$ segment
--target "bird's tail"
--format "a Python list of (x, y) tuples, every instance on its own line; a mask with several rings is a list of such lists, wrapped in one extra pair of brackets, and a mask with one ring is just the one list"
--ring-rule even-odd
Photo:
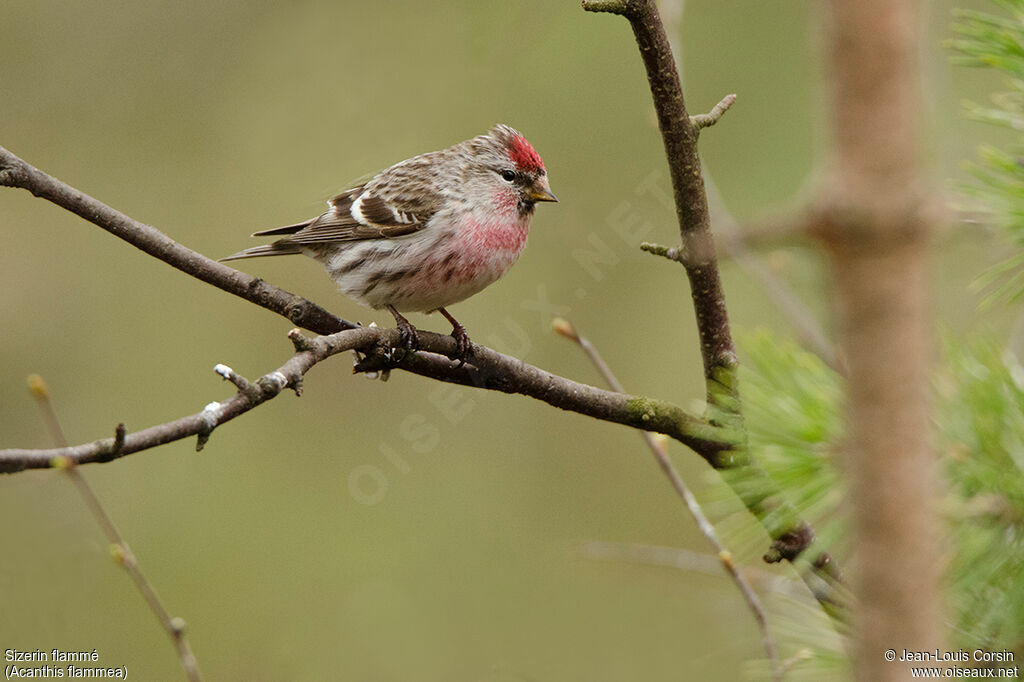
[[(220, 259), (219, 262), (259, 257), (296, 254), (302, 253), (301, 248), (294, 244), (290, 244), (285, 240), (280, 240), (272, 244), (253, 247)], [(292, 234), (307, 226), (313, 221), (309, 220), (301, 223), (255, 232), (251, 236), (281, 235)]]
[(259, 257), (283, 255), (298, 254), (303, 253), (298, 245), (277, 242), (273, 244), (254, 247), (247, 249), (223, 258), (218, 259), (219, 262), (223, 262), (235, 260)]
[(254, 237), (259, 236), (276, 235), (293, 234), (309, 226), (316, 219), (311, 219), (306, 221), (294, 224), (274, 228), (255, 232), (250, 236)]

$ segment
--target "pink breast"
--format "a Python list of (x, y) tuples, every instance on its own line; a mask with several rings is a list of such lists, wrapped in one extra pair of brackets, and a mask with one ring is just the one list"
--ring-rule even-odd
[(466, 217), (456, 239), (451, 242), (458, 255), (452, 261), (453, 268), (450, 274), (460, 281), (470, 281), (480, 278), (491, 281), (501, 276), (518, 258), (525, 245), (528, 234), (528, 223), (518, 220), (518, 215), (514, 220), (480, 221), (473, 217)]

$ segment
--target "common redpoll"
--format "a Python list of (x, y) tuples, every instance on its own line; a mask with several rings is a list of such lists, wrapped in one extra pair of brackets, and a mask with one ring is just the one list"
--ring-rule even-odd
[(328, 212), (305, 222), (257, 232), (251, 236), (286, 235), (272, 244), (250, 248), (220, 260), (303, 253), (318, 260), (347, 296), (374, 309), (387, 308), (393, 315), (406, 346), (413, 350), (419, 345), (415, 329), (400, 313), (439, 311), (452, 325), (461, 360), (471, 353), (472, 345), (465, 329), (445, 308), (466, 299), (499, 279), (518, 258), (524, 246), (536, 201), (558, 201), (551, 191), (542, 159), (522, 135), (507, 125), (497, 125), (486, 133), (443, 150), (422, 154), (393, 165), (364, 184), (348, 189), (330, 200)]

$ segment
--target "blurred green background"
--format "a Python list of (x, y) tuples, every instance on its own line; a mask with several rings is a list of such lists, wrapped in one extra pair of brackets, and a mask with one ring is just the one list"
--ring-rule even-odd
[[(326, 198), (355, 178), (417, 153), (444, 147), (504, 122), (521, 129), (543, 155), (561, 204), (539, 206), (528, 248), (506, 279), (453, 310), (477, 340), (586, 383), (600, 381), (577, 349), (548, 331), (552, 312), (567, 316), (598, 345), (628, 388), (688, 405), (704, 395), (689, 296), (681, 270), (639, 252), (637, 240), (674, 241), (674, 215), (644, 189), (669, 187), (645, 76), (628, 25), (618, 17), (585, 14), (576, 0), (485, 2), (155, 2), (4, 0), (0, 13), (0, 144), (61, 179), (213, 258), (250, 246), (249, 232), (314, 216)], [(315, 367), (300, 400), (288, 394), (218, 430), (202, 454), (188, 441), (84, 469), (172, 613), (188, 620), (193, 648), (209, 680), (605, 680), (736, 679), (762, 653), (756, 627), (734, 586), (722, 578), (582, 557), (576, 543), (591, 539), (708, 549), (635, 434), (521, 398), (445, 386), (396, 372), (387, 384), (352, 376), (346, 357)], [(50, 446), (24, 377), (36, 371), (48, 380), (65, 430), (73, 443), (109, 436), (119, 420), (133, 430), (191, 413), (232, 392), (211, 370), (219, 361), (252, 378), (278, 367), (290, 353), (287, 321), (184, 276), (75, 217), (18, 189), (0, 191), (0, 321), (0, 447)], [(808, 194), (827, 139), (814, 2), (688, 1), (683, 24), (684, 84), (691, 112), (705, 111), (730, 91), (740, 94), (736, 107), (701, 140), (706, 166), (740, 219), (779, 212)], [(51, 471), (0, 477), (0, 649), (97, 649), (104, 664), (126, 666), (134, 680), (180, 679), (174, 650), (125, 576), (109, 559), (106, 543), (70, 483)], [(961, 98), (984, 99), (999, 83), (988, 74), (950, 68), (942, 51), (952, 1), (929, 2), (925, 127), (930, 162), (939, 182), (963, 175), (958, 166), (981, 140), (998, 140), (996, 131), (961, 119)], [(1006, 327), (998, 314), (982, 316), (964, 287), (1001, 248), (979, 232), (960, 231), (940, 239), (935, 268), (937, 319), (957, 332), (984, 322)], [(346, 318), (390, 325), (390, 318), (347, 301), (311, 259), (295, 258), (242, 262), (239, 267), (325, 305)], [(787, 327), (757, 286), (727, 262), (723, 273), (736, 327)], [(828, 324), (827, 278), (814, 254), (789, 248), (770, 258)], [(700, 493), (707, 468), (687, 451), (674, 447), (675, 460)], [(615, 255), (588, 267), (573, 252), (603, 247)], [(443, 319), (412, 316), (417, 325), (446, 332)], [(758, 547), (741, 553), (756, 566)]]

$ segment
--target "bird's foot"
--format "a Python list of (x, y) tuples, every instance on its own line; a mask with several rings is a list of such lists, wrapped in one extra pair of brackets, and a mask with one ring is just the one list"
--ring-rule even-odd
[(443, 308), (439, 308), (439, 312), (452, 324), (453, 329), (451, 335), (454, 339), (458, 350), (453, 358), (457, 360), (460, 368), (473, 353), (473, 344), (464, 326), (460, 323)]
[(410, 352), (416, 352), (419, 348), (419, 339), (417, 330), (414, 326), (403, 319), (398, 325), (399, 332), (401, 341), (406, 350)]
[(401, 342), (407, 351), (413, 352), (419, 349), (419, 340), (416, 328), (392, 306), (387, 306), (395, 319)]

